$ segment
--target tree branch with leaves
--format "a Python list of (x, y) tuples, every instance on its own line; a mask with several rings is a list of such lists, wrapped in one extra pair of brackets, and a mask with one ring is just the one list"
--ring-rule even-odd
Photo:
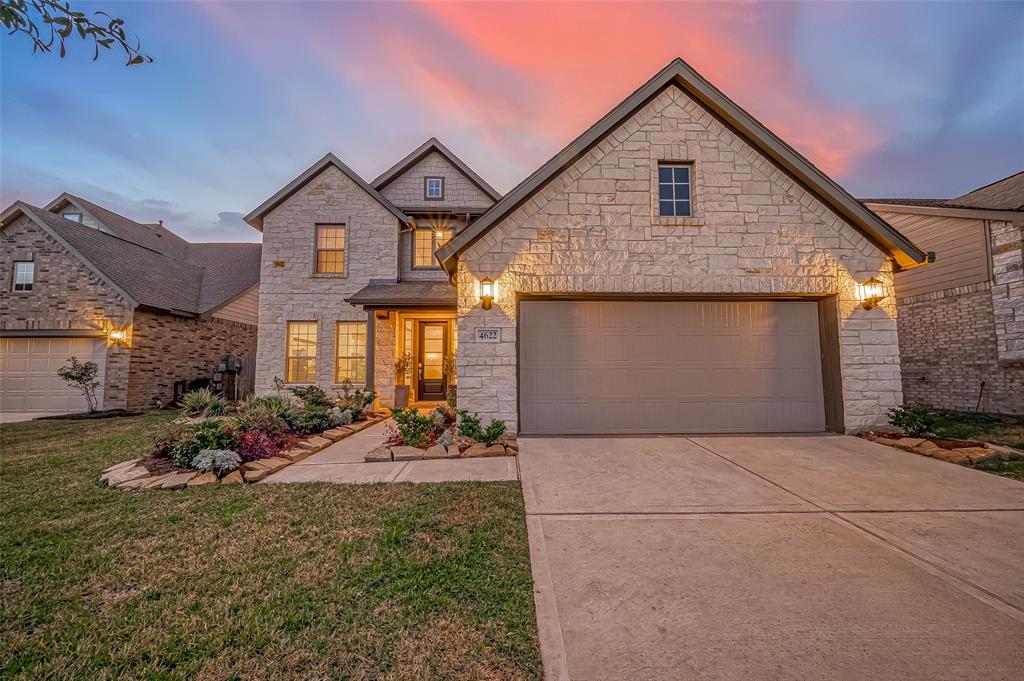
[(94, 12), (92, 16), (71, 9), (69, 3), (58, 0), (0, 0), (0, 20), (9, 35), (22, 34), (29, 38), (33, 46), (33, 52), (51, 52), (56, 43), (60, 57), (64, 58), (66, 54), (65, 41), (75, 33), (84, 41), (92, 40), (94, 48), (94, 60), (98, 59), (101, 48), (109, 49), (115, 46), (120, 47), (126, 55), (126, 66), (153, 62), (152, 58), (141, 52), (141, 42), (133, 35), (134, 42), (129, 39), (124, 29), (124, 20), (112, 17), (104, 11)]

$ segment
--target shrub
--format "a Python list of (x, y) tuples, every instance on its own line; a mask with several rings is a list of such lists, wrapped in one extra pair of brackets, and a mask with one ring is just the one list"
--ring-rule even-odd
[(350, 409), (342, 409), (339, 407), (333, 407), (331, 410), (331, 422), (333, 426), (342, 426), (351, 424), (353, 420), (353, 415)]
[(329, 408), (324, 408), (312, 409), (304, 408), (294, 412), (291, 418), (288, 422), (290, 427), (298, 433), (305, 434), (319, 433), (331, 428), (331, 413)]
[(183, 413), (189, 416), (219, 416), (224, 414), (227, 409), (227, 401), (221, 396), (215, 393), (209, 387), (204, 387), (186, 393), (181, 397), (180, 402)]
[(246, 462), (273, 457), (285, 448), (287, 441), (284, 435), (279, 433), (271, 433), (255, 429), (250, 429), (239, 434), (236, 449), (242, 461)]
[(483, 429), (480, 440), (489, 446), (495, 444), (505, 432), (506, 426), (505, 422), (502, 420), (492, 420), (487, 427)]
[(320, 388), (316, 386), (302, 386), (290, 388), (291, 392), (299, 399), (305, 409), (329, 409), (332, 404), (326, 393)]
[(351, 411), (355, 420), (361, 420), (367, 407), (373, 404), (377, 394), (373, 391), (365, 391), (361, 389), (352, 390), (351, 382), (345, 381), (342, 385), (340, 392), (338, 394), (338, 405), (341, 409)]
[(234, 448), (237, 443), (235, 436), (218, 420), (207, 420), (194, 424), (191, 428), (189, 434), (174, 445), (171, 451), (171, 457), (175, 464), (182, 467), (192, 467), (192, 462), (199, 452), (205, 449), (229, 450)]
[(229, 450), (203, 449), (193, 458), (191, 467), (202, 472), (214, 472), (220, 474), (226, 473), (239, 467), (240, 461), (239, 453)]
[(86, 399), (89, 413), (95, 412), (98, 406), (96, 395), (96, 390), (100, 384), (97, 378), (99, 370), (98, 365), (92, 361), (80, 362), (76, 357), (71, 356), (66, 364), (57, 371), (58, 376), (80, 391)]
[(925, 408), (921, 407), (914, 407), (908, 408), (896, 407), (888, 410), (889, 423), (903, 431), (907, 435), (913, 437), (922, 437), (930, 433), (938, 421), (938, 417)]
[(459, 435), (473, 439), (478, 441), (482, 441), (483, 431), (478, 414), (471, 414), (466, 410), (457, 410), (457, 430)]
[(412, 446), (417, 446), (431, 442), (431, 432), (434, 428), (431, 417), (422, 415), (414, 408), (403, 409), (395, 408), (392, 412), (392, 416), (397, 427), (399, 436), (405, 445)]
[(253, 397), (246, 400), (239, 405), (236, 412), (232, 418), (232, 423), (238, 431), (259, 430), (271, 433), (278, 433), (284, 431), (287, 425), (286, 417), (292, 413), (291, 403), (283, 404), (277, 396), (268, 398), (260, 397)]
[(414, 359), (412, 353), (407, 352), (398, 356), (395, 362), (395, 369), (399, 384), (405, 384), (409, 383), (411, 370), (414, 365)]
[(157, 432), (154, 437), (154, 445), (153, 456), (160, 457), (169, 457), (174, 447), (183, 439), (191, 437), (192, 431), (188, 424), (178, 421), (173, 421), (165, 424)]

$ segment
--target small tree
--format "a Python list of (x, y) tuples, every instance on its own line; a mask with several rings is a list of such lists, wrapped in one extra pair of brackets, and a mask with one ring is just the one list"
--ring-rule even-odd
[(86, 399), (89, 412), (95, 412), (97, 408), (96, 390), (100, 384), (97, 378), (99, 369), (96, 363), (91, 361), (81, 362), (73, 356), (68, 359), (69, 363), (59, 369), (57, 373), (65, 381), (82, 392)]

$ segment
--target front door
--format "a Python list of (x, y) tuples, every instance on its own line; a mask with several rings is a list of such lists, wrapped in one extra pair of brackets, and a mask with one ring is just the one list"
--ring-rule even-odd
[(420, 322), (419, 328), (418, 377), (417, 395), (419, 400), (445, 400), (446, 384), (446, 378), (444, 372), (444, 358), (447, 345), (447, 322)]

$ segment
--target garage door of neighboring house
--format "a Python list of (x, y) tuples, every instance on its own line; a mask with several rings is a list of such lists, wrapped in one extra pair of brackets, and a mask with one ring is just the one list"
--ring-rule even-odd
[(0, 338), (0, 412), (63, 413), (81, 412), (87, 409), (86, 401), (79, 391), (71, 387), (57, 375), (57, 371), (73, 355), (83, 362), (87, 360), (97, 363), (100, 370), (99, 380), (101, 386), (97, 391), (98, 402), (102, 409), (102, 387), (106, 361), (105, 340), (100, 338), (50, 337), (34, 337), (30, 338)]
[(520, 429), (523, 434), (581, 434), (777, 432), (812, 432), (826, 430), (817, 302), (811, 301), (580, 301), (524, 300), (519, 305), (519, 391)]

